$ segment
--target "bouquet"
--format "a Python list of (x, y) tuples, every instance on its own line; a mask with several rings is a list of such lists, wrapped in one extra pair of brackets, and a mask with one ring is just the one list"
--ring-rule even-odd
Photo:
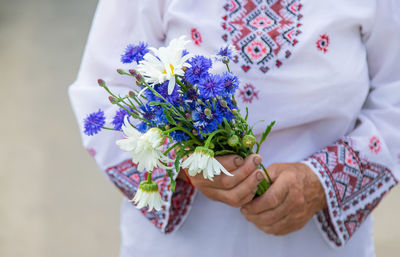
[[(234, 96), (239, 86), (239, 79), (230, 71), (229, 62), (235, 55), (235, 49), (231, 46), (222, 47), (215, 56), (192, 55), (184, 48), (187, 43), (184, 36), (171, 41), (167, 47), (153, 48), (142, 42), (137, 45), (128, 45), (120, 60), (124, 63), (137, 63), (136, 69), (127, 70), (117, 69), (119, 74), (133, 77), (137, 83), (128, 94), (123, 96), (114, 94), (100, 78), (97, 83), (108, 92), (110, 102), (119, 107), (111, 123), (114, 127), (106, 127), (106, 118), (102, 110), (89, 114), (84, 121), (84, 133), (91, 136), (96, 134), (102, 129), (122, 131), (125, 138), (116, 142), (121, 149), (131, 153), (132, 161), (138, 164), (138, 169), (149, 172), (146, 181), (142, 181), (132, 201), (140, 208), (147, 207), (150, 212), (153, 208), (159, 211), (163, 203), (156, 182), (152, 181), (152, 171), (157, 168), (166, 169), (171, 181), (171, 191), (175, 188), (176, 174), (183, 168), (191, 177), (201, 173), (205, 179), (210, 179), (222, 173), (232, 176), (214, 157), (229, 154), (237, 154), (244, 158), (253, 153), (258, 153), (275, 122), (271, 122), (257, 142), (251, 126), (246, 122), (249, 114), (247, 107), (244, 118), (241, 114)], [(258, 186), (257, 195), (264, 193), (272, 182), (265, 168), (261, 163), (260, 167), (265, 171), (265, 178)], [(212, 71), (214, 65), (219, 64), (226, 66), (226, 72), (218, 74)]]

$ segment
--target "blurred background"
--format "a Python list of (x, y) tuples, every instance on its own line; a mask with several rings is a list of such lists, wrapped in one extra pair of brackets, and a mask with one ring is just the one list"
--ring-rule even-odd
[[(81, 145), (78, 128), (69, 103), (67, 92), (68, 85), (73, 82), (77, 73), (97, 1), (93, 0), (38, 0), (34, 1), (10, 0), (0, 0), (0, 86), (1, 90), (0, 111), (1, 122), (0, 133), (0, 257), (61, 257), (68, 256), (103, 257), (118, 256), (120, 239), (119, 232), (119, 208), (122, 197), (118, 190), (112, 185), (97, 167), (95, 163)], [(374, 213), (375, 221), (375, 244), (378, 257), (392, 257), (399, 256), (400, 250), (400, 186), (392, 191)]]

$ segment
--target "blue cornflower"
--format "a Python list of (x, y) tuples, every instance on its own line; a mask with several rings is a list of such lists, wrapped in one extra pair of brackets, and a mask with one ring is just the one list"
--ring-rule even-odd
[(239, 82), (238, 77), (234, 75), (231, 73), (225, 72), (222, 76), (224, 91), (227, 93), (234, 95), (239, 86)]
[(185, 48), (182, 52), (182, 57), (188, 55), (189, 53)]
[(175, 141), (180, 142), (186, 141), (190, 138), (185, 132), (181, 131), (174, 131), (170, 133), (170, 135)]
[(100, 109), (96, 112), (90, 114), (85, 118), (84, 123), (84, 133), (89, 136), (91, 136), (98, 133), (102, 128), (105, 124), (105, 117), (104, 112)]
[[(154, 89), (170, 103), (173, 104), (177, 103), (179, 96), (178, 87), (176, 86), (171, 94), (168, 94), (168, 87), (169, 81), (167, 81), (162, 84), (159, 84), (154, 87)], [(158, 100), (161, 101), (161, 99)]]
[(184, 95), (186, 99), (186, 100), (197, 101), (198, 97), (197, 90), (193, 88), (190, 88)]
[(140, 108), (142, 112), (141, 117), (145, 119), (151, 124), (154, 126), (164, 126), (167, 120), (163, 111), (162, 107), (159, 105), (149, 106), (151, 105), (145, 104), (147, 105), (140, 106)]
[(128, 112), (125, 110), (121, 108), (116, 112), (116, 113), (113, 119), (112, 124), (114, 125), (114, 129), (117, 130), (121, 130), (124, 123), (124, 119), (127, 114), (128, 116)]
[(218, 124), (220, 124), (222, 120), (222, 119), (215, 110), (211, 110), (211, 115), (206, 115), (205, 112), (205, 108), (207, 107), (197, 104), (192, 113), (193, 124), (198, 133), (201, 135), (201, 133), (208, 134), (218, 129)]
[(200, 91), (200, 94), (203, 98), (208, 99), (222, 94), (224, 89), (223, 81), (220, 75), (216, 75), (210, 74), (209, 75), (205, 77), (199, 82), (198, 87)]
[(124, 54), (121, 57), (121, 62), (126, 64), (127, 63), (131, 63), (135, 60), (138, 65), (140, 61), (143, 60), (144, 55), (149, 52), (147, 43), (141, 42), (140, 41), (138, 45), (134, 45), (130, 44), (126, 47)]
[(142, 111), (142, 118), (143, 118), (150, 122), (154, 123), (155, 119), (157, 115), (156, 116), (156, 111), (154, 110), (154, 106), (152, 106), (145, 104), (147, 105), (140, 106), (140, 108)]
[(235, 117), (233, 113), (232, 112), (233, 109), (237, 109), (238, 108), (234, 106), (230, 98), (226, 98), (222, 99), (226, 102), (226, 105), (227, 107), (222, 106), (220, 102), (219, 101), (216, 105), (216, 112), (218, 115), (218, 117), (224, 118), (228, 121), (232, 120)]
[(236, 49), (231, 45), (227, 45), (229, 46), (221, 47), (217, 53), (217, 56), (223, 59), (226, 58), (233, 60), (233, 58), (236, 54)]
[(196, 56), (189, 60), (189, 64), (192, 66), (186, 70), (185, 75), (185, 80), (193, 85), (198, 83), (201, 79), (203, 77), (208, 75), (208, 70), (211, 68), (212, 64), (212, 60), (203, 56)]
[(151, 128), (153, 127), (148, 124), (144, 122), (140, 122), (136, 127), (139, 131), (139, 132), (144, 133)]

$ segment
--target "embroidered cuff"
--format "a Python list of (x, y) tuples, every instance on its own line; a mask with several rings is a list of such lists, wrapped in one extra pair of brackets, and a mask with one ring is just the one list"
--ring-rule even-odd
[(347, 242), (358, 229), (371, 212), (378, 204), (383, 197), (397, 182), (389, 169), (379, 164), (370, 162), (364, 158), (361, 158), (359, 152), (353, 150), (348, 142), (344, 140), (340, 140), (335, 144), (325, 148), (306, 159), (303, 163), (307, 164), (317, 175), (325, 190), (328, 208), (317, 213), (314, 217), (316, 222), (324, 237), (332, 247), (341, 247)]
[[(169, 233), (178, 229), (186, 217), (191, 207), (195, 194), (195, 188), (183, 180), (177, 179), (175, 191), (173, 193), (170, 191), (171, 181), (166, 171), (162, 169), (154, 169), (152, 176), (153, 180), (158, 184), (162, 199), (169, 204), (167, 205), (163, 205), (161, 210), (148, 212), (146, 207), (140, 210), (146, 218), (164, 233)], [(144, 172), (138, 171), (137, 166), (131, 160), (127, 160), (117, 165), (106, 169), (106, 173), (114, 184), (118, 187), (123, 194), (130, 199), (133, 198), (139, 186), (140, 182), (146, 179), (148, 172)]]

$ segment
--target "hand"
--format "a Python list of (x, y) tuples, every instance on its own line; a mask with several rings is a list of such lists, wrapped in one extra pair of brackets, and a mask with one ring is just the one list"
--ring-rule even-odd
[(225, 203), (233, 207), (240, 207), (252, 200), (257, 190), (257, 185), (263, 178), (261, 171), (257, 169), (262, 160), (261, 155), (253, 154), (244, 159), (237, 155), (219, 156), (215, 158), (234, 176), (228, 176), (222, 173), (219, 175), (214, 177), (214, 181), (204, 179), (202, 173), (189, 178), (191, 183), (208, 198)]
[(242, 207), (241, 211), (248, 221), (252, 222), (258, 228), (268, 234), (279, 235), (285, 235), (300, 229), (309, 221), (316, 212), (326, 208), (326, 200), (324, 191), (317, 176), (306, 164), (300, 163), (280, 163), (269, 166), (267, 170), (273, 182), (270, 188), (262, 195)]

